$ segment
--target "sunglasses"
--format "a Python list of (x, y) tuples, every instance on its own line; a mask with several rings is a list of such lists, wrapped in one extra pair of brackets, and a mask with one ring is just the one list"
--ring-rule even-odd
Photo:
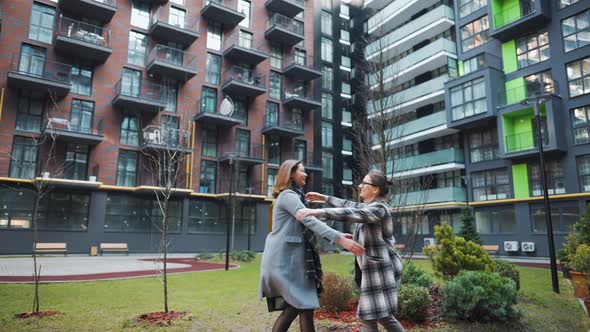
[(364, 185), (368, 185), (376, 187), (376, 186), (375, 184), (363, 181), (361, 184), (361, 185), (366, 186)]

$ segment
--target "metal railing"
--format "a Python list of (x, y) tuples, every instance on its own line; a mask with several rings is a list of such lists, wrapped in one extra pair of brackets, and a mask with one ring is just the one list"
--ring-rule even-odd
[[(532, 131), (524, 132), (505, 136), (506, 152), (516, 152), (529, 150), (539, 148), (538, 140), (536, 132)], [(543, 146), (549, 145), (549, 138), (546, 132), (542, 133)]]
[(164, 149), (169, 148), (190, 148), (190, 133), (186, 130), (171, 128), (164, 125), (148, 125), (142, 129), (142, 147), (147, 145), (160, 147)]
[(285, 16), (277, 13), (275, 13), (269, 18), (268, 25), (268, 29), (276, 27), (282, 28), (290, 32), (301, 35), (304, 35), (304, 26), (303, 22)]
[(222, 159), (226, 159), (230, 157), (230, 154), (234, 158), (258, 159), (262, 160), (264, 155), (263, 152), (263, 145), (248, 143), (248, 144), (236, 141), (237, 142), (231, 143), (222, 144), (218, 146), (218, 156)]
[(299, 130), (303, 130), (304, 128), (303, 121), (299, 122), (287, 121), (281, 121), (279, 118), (279, 113), (275, 116), (271, 116), (265, 114), (264, 128), (277, 127), (281, 128), (285, 128)]
[(522, 8), (522, 2), (519, 2), (497, 13), (493, 13), (494, 23), (494, 28), (498, 29), (509, 24), (514, 22), (522, 18), (532, 14), (536, 12), (535, 5), (535, 1), (531, 1), (531, 8)]
[(321, 160), (315, 160), (313, 151), (290, 151), (288, 152), (281, 152), (281, 156), (282, 161), (290, 159), (301, 160), (304, 166), (304, 167), (308, 168), (321, 169), (322, 165)]
[(524, 83), (509, 89), (507, 89), (498, 93), (498, 106), (500, 107), (519, 103), (526, 98), (549, 93), (550, 94), (559, 95), (560, 89), (558, 82), (554, 81), (548, 82), (526, 82)]
[(70, 84), (71, 80), (71, 65), (50, 61), (45, 58), (46, 57), (23, 52), (22, 54), (14, 53), (11, 62), (10, 71), (24, 75), (62, 83)]
[(166, 94), (166, 88), (165, 86), (146, 81), (144, 80), (138, 81), (131, 79), (121, 78), (115, 85), (114, 90), (116, 95), (121, 95), (135, 98), (153, 102), (164, 102)]
[[(254, 181), (249, 179), (246, 181), (239, 179), (238, 173), (234, 167), (234, 173), (233, 180), (231, 184), (232, 193), (242, 195), (264, 195), (262, 191), (262, 181)], [(219, 179), (217, 184), (216, 193), (220, 194), (225, 193), (229, 193), (230, 189), (229, 170), (224, 175), (224, 177)]]
[(312, 55), (304, 54), (298, 54), (294, 52), (288, 56), (283, 58), (284, 63), (282, 68), (286, 68), (294, 64), (317, 70), (320, 70), (320, 67), (316, 64), (314, 63)]
[(117, 1), (115, 0), (92, 0), (92, 1), (100, 3), (114, 7), (117, 7)]
[(208, 1), (203, 1), (203, 6), (205, 7), (211, 3), (215, 3), (227, 8), (238, 11), (237, 10), (237, 6), (238, 0), (206, 0)]
[(224, 82), (236, 81), (244, 83), (258, 87), (265, 88), (265, 76), (255, 71), (240, 67), (234, 66), (224, 72)]
[(283, 101), (285, 101), (296, 97), (315, 101), (315, 99), (313, 95), (313, 91), (310, 89), (303, 89), (285, 88), (284, 90), (283, 97)]
[(160, 44), (156, 44), (149, 53), (148, 58), (148, 62), (156, 60), (161, 61), (168, 64), (187, 68), (197, 70), (197, 59), (196, 55), (174, 48)]
[(95, 119), (91, 118), (85, 118), (82, 116), (79, 117), (81, 118), (76, 120), (57, 117), (50, 117), (45, 120), (44, 128), (47, 129), (62, 131), (81, 134), (103, 135), (103, 117), (96, 117), (96, 125), (94, 122)]
[[(266, 52), (266, 42), (261, 42), (254, 44), (255, 39), (253, 34), (241, 33), (241, 30), (238, 30), (225, 39), (224, 37), (223, 46), (224, 50), (228, 49), (234, 45), (237, 45), (241, 47), (254, 50), (260, 52)], [(252, 37), (247, 39), (247, 36)]]
[(169, 25), (185, 30), (194, 32), (198, 32), (198, 25), (199, 23), (198, 16), (192, 16), (187, 13), (184, 20), (179, 20), (170, 16), (169, 13), (167, 17), (164, 13), (163, 8), (165, 7), (161, 7), (150, 17), (150, 27), (160, 22)]
[(108, 28), (97, 26), (62, 16), (60, 16), (57, 27), (57, 34), (89, 43), (108, 48), (111, 48), (111, 30)]

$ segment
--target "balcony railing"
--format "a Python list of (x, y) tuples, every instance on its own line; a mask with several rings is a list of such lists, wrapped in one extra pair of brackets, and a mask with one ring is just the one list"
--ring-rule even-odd
[(115, 84), (114, 90), (116, 95), (120, 95), (134, 98), (151, 102), (165, 102), (166, 90), (165, 86), (153, 83), (146, 81), (137, 81), (130, 79), (123, 78)]
[(80, 134), (103, 135), (103, 117), (98, 117), (95, 125), (92, 118), (93, 117), (85, 117), (81, 115), (79, 119), (70, 119), (55, 117), (51, 117), (46, 120), (44, 127), (47, 129), (55, 131), (75, 133), (76, 134)]
[(550, 94), (559, 95), (560, 89), (558, 82), (554, 81), (544, 82), (539, 82), (535, 81), (533, 82), (526, 82), (517, 86), (501, 91), (498, 95), (498, 106), (504, 106), (511, 105), (519, 103), (526, 98), (536, 96), (534, 95)]
[(13, 72), (31, 77), (52, 81), (64, 84), (70, 84), (71, 80), (71, 65), (50, 61), (45, 58), (46, 57), (23, 52), (22, 54), (14, 53), (11, 62), (10, 71)]
[[(538, 148), (538, 142), (537, 133), (533, 131), (529, 131), (505, 136), (506, 151), (509, 153), (512, 152), (516, 152), (534, 149)], [(549, 145), (549, 138), (546, 132), (542, 132), (543, 147)]]
[(425, 190), (396, 195), (393, 196), (391, 202), (395, 206), (407, 206), (429, 204), (451, 202), (466, 202), (466, 197), (464, 188), (456, 187), (447, 187), (445, 188), (429, 189)]
[(304, 35), (304, 24), (299, 21), (285, 16), (280, 14), (274, 13), (270, 18), (268, 22), (268, 29), (275, 27), (282, 28), (290, 32), (300, 35)]
[(221, 161), (227, 161), (231, 158), (234, 159), (234, 162), (241, 163), (248, 162), (248, 159), (263, 162), (263, 145), (257, 145), (246, 142), (237, 141), (236, 143), (223, 144), (219, 146), (219, 150), (218, 156)]
[(494, 24), (494, 28), (498, 29), (509, 24), (514, 22), (524, 17), (535, 13), (535, 8), (534, 1), (531, 1), (531, 7), (522, 7), (523, 3), (519, 1), (513, 5), (499, 12), (493, 12)]
[(282, 58), (284, 62), (283, 64), (283, 68), (286, 68), (292, 65), (297, 65), (302, 66), (313, 69), (317, 70), (321, 69), (316, 65), (312, 65), (314, 64), (313, 57), (312, 55), (305, 54), (293, 52), (292, 54), (287, 57)]
[(369, 114), (377, 112), (390, 110), (403, 104), (413, 101), (437, 91), (444, 91), (444, 83), (449, 80), (448, 74), (444, 74), (444, 75), (437, 77), (423, 83), (419, 84), (386, 97), (383, 104), (384, 110), (379, 109), (381, 106), (380, 101), (376, 100), (369, 101), (367, 111)]
[[(440, 111), (424, 117), (414, 120), (393, 128), (394, 129), (386, 129), (385, 133), (385, 137), (394, 140), (398, 139), (402, 137), (407, 136), (421, 132), (426, 130), (432, 128), (446, 124), (446, 111)], [(377, 144), (379, 143), (377, 135), (373, 135), (372, 140), (373, 144)]]
[(322, 170), (322, 165), (321, 160), (315, 160), (313, 151), (290, 151), (288, 152), (282, 152), (280, 156), (283, 161), (290, 159), (301, 160), (303, 164), (307, 171), (312, 170)]
[(63, 36), (79, 40), (85, 42), (108, 48), (111, 48), (111, 30), (107, 28), (93, 25), (62, 16), (61, 16), (58, 23), (57, 30), (57, 34)]
[(197, 16), (192, 16), (188, 15), (183, 19), (170, 16), (165, 14), (163, 10), (164, 7), (161, 7), (151, 16), (150, 25), (151, 26), (160, 22), (179, 28), (185, 30), (193, 32), (198, 32), (198, 26), (199, 22)]
[[(451, 163), (463, 163), (464, 161), (463, 150), (455, 148), (451, 148), (422, 154), (405, 158), (401, 158), (395, 161), (394, 168), (395, 173), (429, 167)], [(390, 169), (390, 164), (388, 164), (388, 168)]]
[(143, 128), (142, 134), (143, 132), (142, 146), (146, 146), (155, 147), (163, 149), (172, 148), (170, 149), (183, 148), (190, 148), (190, 134), (187, 130), (182, 130), (159, 125), (149, 125)]
[(280, 121), (278, 117), (279, 117), (278, 113), (276, 116), (272, 116), (266, 115), (265, 116), (264, 128), (275, 127), (280, 127), (290, 129), (299, 130), (303, 130), (304, 126), (303, 125), (303, 121), (298, 122), (286, 121)]
[(254, 86), (260, 88), (265, 88), (265, 76), (262, 74), (255, 71), (240, 67), (234, 66), (227, 70), (224, 74), (224, 82), (227, 83), (231, 81), (235, 81), (246, 84)]
[(193, 70), (197, 70), (197, 59), (196, 55), (178, 49), (163, 45), (157, 43), (150, 52), (148, 56), (148, 62), (151, 62), (155, 60), (163, 62), (170, 65), (182, 67)]
[[(262, 181), (253, 181), (249, 179), (246, 181), (239, 179), (237, 173), (234, 173), (233, 180), (231, 184), (232, 193), (239, 195), (238, 197), (242, 199), (246, 196), (251, 195), (266, 195), (262, 191)], [(229, 173), (218, 180), (216, 193), (219, 194), (229, 193), (230, 190)]]

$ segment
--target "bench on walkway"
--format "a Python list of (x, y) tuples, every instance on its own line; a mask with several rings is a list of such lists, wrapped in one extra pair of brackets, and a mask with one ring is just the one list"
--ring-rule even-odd
[(100, 243), (100, 252), (101, 256), (104, 252), (122, 252), (128, 254), (128, 244), (126, 243)]
[(406, 245), (402, 243), (395, 243), (394, 246), (395, 249), (399, 250), (400, 253), (404, 251), (406, 247)]
[(495, 253), (498, 258), (499, 256), (499, 245), (481, 245), (481, 246), (488, 254), (492, 254)]
[(67, 256), (67, 244), (65, 243), (44, 243), (36, 242), (34, 248), (35, 253), (64, 253), (64, 256)]

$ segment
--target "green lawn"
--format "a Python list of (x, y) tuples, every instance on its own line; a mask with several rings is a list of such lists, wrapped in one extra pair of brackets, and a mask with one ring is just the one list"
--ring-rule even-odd
[[(41, 310), (58, 310), (64, 312), (63, 316), (42, 319), (14, 320), (14, 314), (30, 310), (33, 286), (21, 284), (0, 284), (0, 331), (162, 331), (162, 328), (141, 326), (134, 322), (134, 317), (141, 313), (162, 310), (162, 288), (159, 278), (142, 278), (129, 280), (56, 284), (44, 284), (41, 288)], [(255, 262), (243, 264), (239, 269), (227, 271), (214, 271), (169, 276), (170, 309), (190, 312), (192, 317), (177, 323), (165, 331), (210, 331), (269, 331), (278, 313), (268, 313), (264, 302), (257, 301), (257, 294), (260, 257)], [(439, 330), (479, 330), (494, 331), (521, 330), (544, 331), (587, 331), (590, 327), (590, 322), (576, 302), (567, 283), (561, 279), (562, 295), (552, 295), (549, 270), (520, 267), (522, 288), (519, 306), (523, 313), (523, 319), (519, 324), (505, 325), (449, 324)], [(352, 268), (353, 256), (335, 255), (325, 255), (322, 262), (325, 270), (349, 275)], [(419, 265), (431, 271), (430, 262), (418, 261)]]

